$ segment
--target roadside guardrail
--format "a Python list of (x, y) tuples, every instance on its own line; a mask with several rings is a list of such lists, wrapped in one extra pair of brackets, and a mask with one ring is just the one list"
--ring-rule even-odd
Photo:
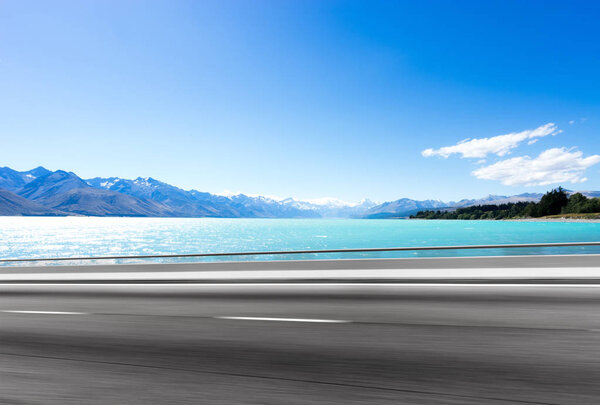
[(343, 253), (395, 252), (408, 251), (462, 250), (475, 249), (501, 249), (524, 248), (561, 247), (575, 247), (600, 246), (600, 241), (598, 242), (575, 242), (553, 243), (508, 244), (482, 245), (442, 246), (390, 247), (392, 248), (360, 248), (338, 249), (304, 250), (278, 251), (232, 252), (208, 253), (175, 254), (155, 255), (131, 255), (71, 257), (31, 258), (8, 258), (0, 259), (0, 263), (9, 262), (42, 262), (65, 261), (104, 260), (151, 259), (174, 258), (226, 257), (243, 256), (286, 255), (310, 254)]

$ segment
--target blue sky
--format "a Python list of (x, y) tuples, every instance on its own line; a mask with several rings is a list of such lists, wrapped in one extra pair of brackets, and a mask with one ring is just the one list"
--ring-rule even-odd
[(546, 190), (558, 185), (581, 190), (600, 189), (600, 4), (596, 2), (506, 1), (377, 2), (331, 1), (131, 1), (0, 1), (0, 165), (25, 170), (39, 165), (72, 171), (81, 176), (153, 177), (184, 188), (215, 192), (229, 191), (302, 198), (335, 197), (351, 201), (366, 197), (381, 201), (403, 197), (445, 199)]

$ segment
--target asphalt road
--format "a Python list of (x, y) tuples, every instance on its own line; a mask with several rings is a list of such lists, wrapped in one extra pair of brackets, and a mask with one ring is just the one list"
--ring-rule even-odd
[(53, 285), (40, 288), (6, 285), (0, 287), (0, 403), (4, 405), (45, 404), (511, 404), (599, 404), (600, 396), (600, 286), (582, 286), (382, 285), (205, 285), (187, 286), (184, 293), (172, 288), (149, 290), (131, 285), (81, 293), (76, 289), (55, 291)]

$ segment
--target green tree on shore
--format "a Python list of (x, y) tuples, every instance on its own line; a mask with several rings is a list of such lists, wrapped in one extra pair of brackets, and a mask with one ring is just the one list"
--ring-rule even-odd
[(543, 195), (539, 203), (537, 204), (538, 208), (538, 216), (556, 215), (561, 213), (562, 208), (568, 204), (569, 198), (563, 187), (558, 188), (550, 191)]

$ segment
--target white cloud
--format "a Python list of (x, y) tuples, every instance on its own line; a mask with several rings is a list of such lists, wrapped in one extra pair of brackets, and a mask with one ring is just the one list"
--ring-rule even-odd
[(582, 151), (574, 151), (564, 148), (553, 148), (545, 151), (535, 158), (527, 156), (517, 157), (500, 161), (491, 165), (479, 168), (471, 173), (476, 177), (482, 179), (500, 181), (503, 185), (515, 186), (519, 185), (530, 186), (555, 184), (568, 182), (573, 183), (580, 183), (588, 180), (583, 176), (586, 169), (600, 162), (600, 155), (592, 155), (584, 158)]
[(570, 119), (569, 124), (573, 125), (575, 122), (575, 120), (571, 120)]
[(484, 158), (489, 154), (495, 154), (499, 156), (503, 156), (509, 153), (522, 142), (528, 139), (533, 139), (557, 134), (561, 132), (554, 123), (548, 123), (537, 128), (514, 133), (485, 138), (466, 139), (460, 142), (455, 145), (442, 147), (438, 149), (426, 149), (421, 152), (424, 157), (439, 156), (446, 158), (453, 154), (460, 154), (462, 158)]

